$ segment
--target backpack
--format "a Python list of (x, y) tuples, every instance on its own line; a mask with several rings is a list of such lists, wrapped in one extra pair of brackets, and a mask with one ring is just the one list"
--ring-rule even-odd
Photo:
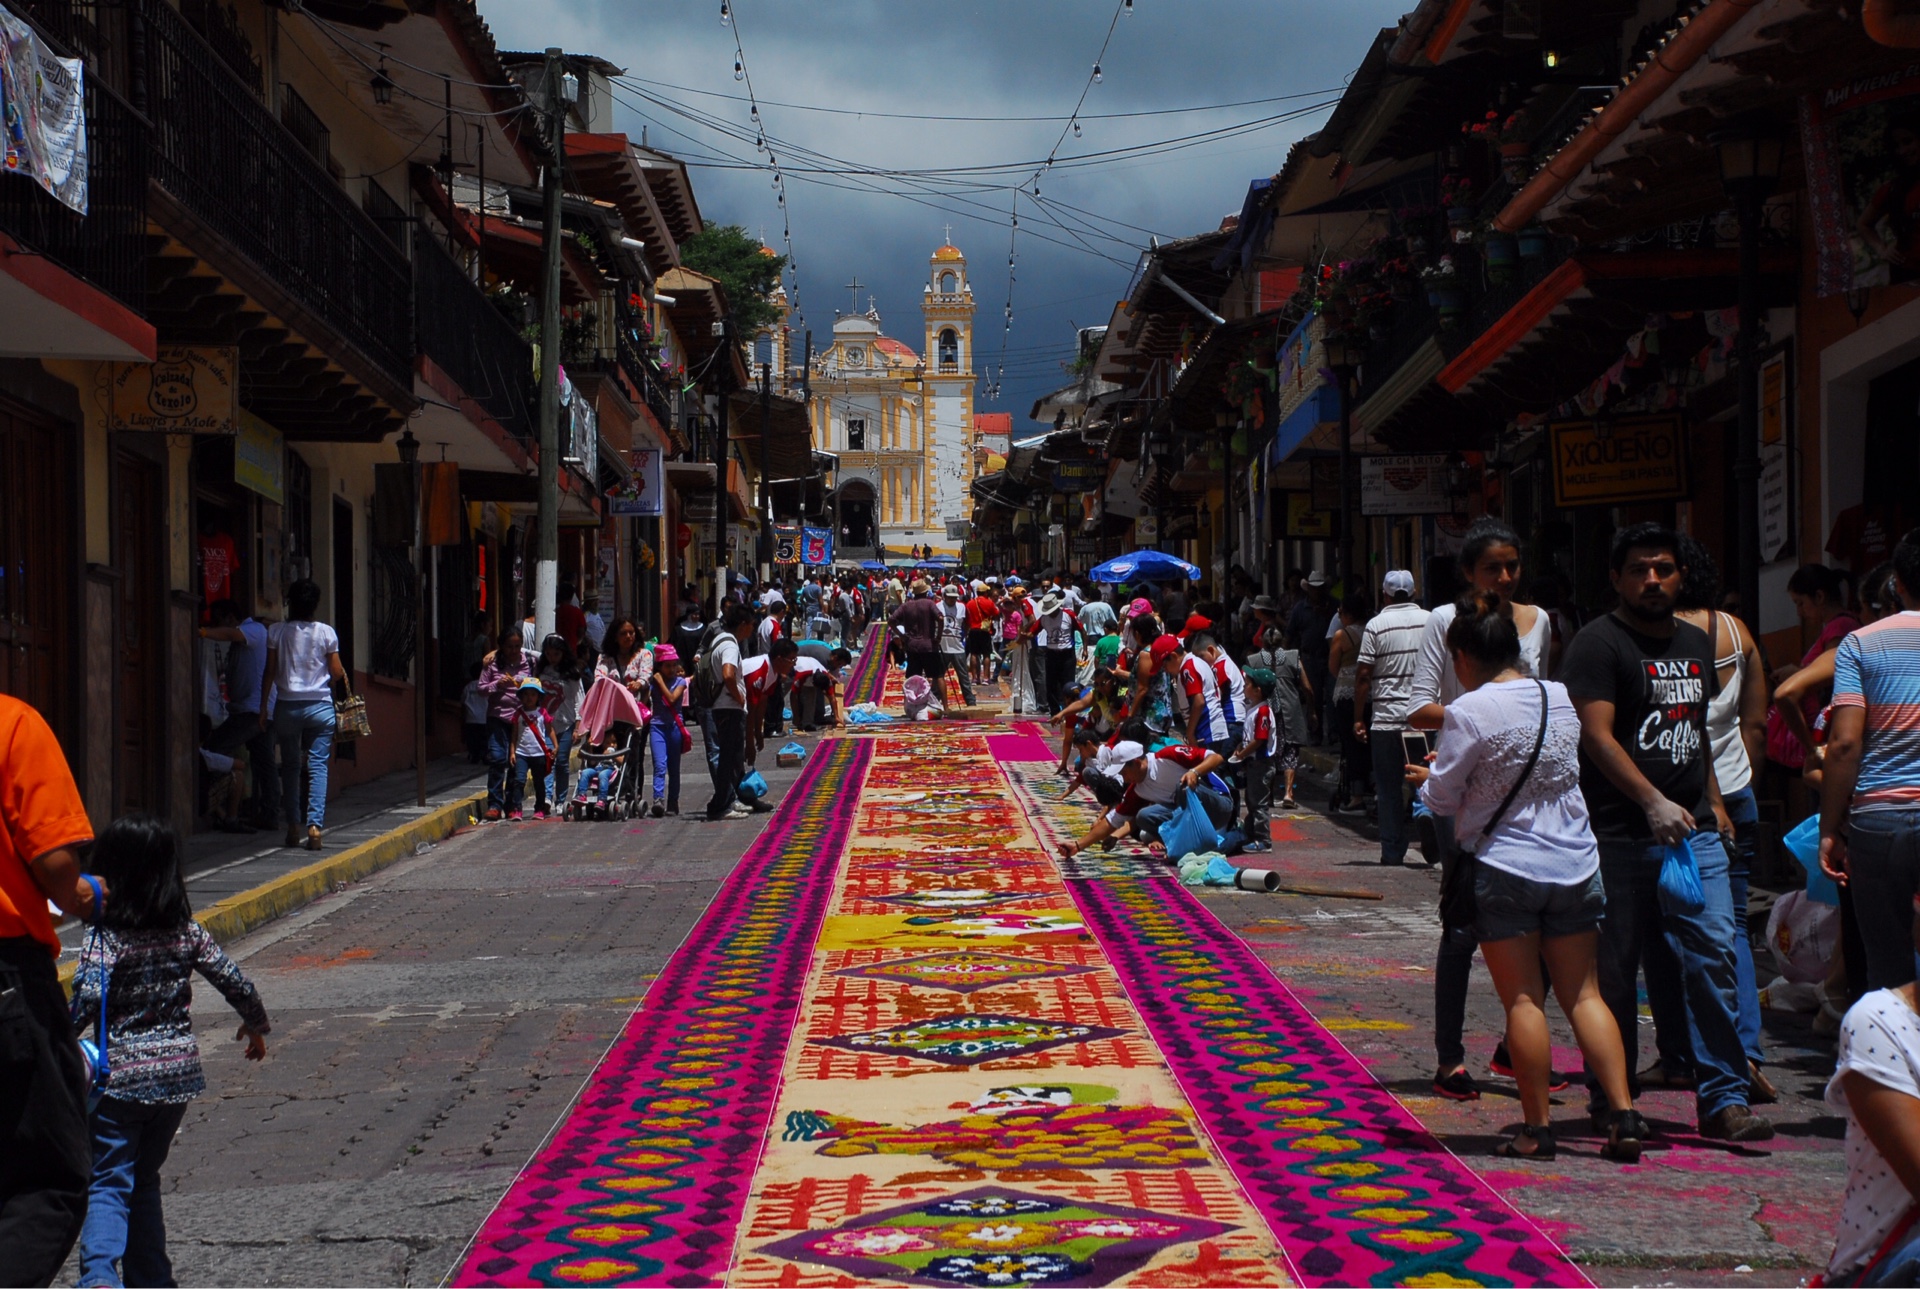
[(724, 681), (713, 661), (714, 648), (721, 639), (739, 642), (716, 622), (710, 625), (703, 637), (693, 662), (690, 693), (693, 704), (700, 708), (712, 708), (724, 692)]

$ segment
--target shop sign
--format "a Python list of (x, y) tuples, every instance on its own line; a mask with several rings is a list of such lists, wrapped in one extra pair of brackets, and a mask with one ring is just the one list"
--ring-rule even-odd
[(1073, 538), (1071, 544), (1072, 553), (1077, 560), (1097, 560), (1098, 554), (1099, 541), (1097, 537), (1082, 536)]
[(1163, 539), (1171, 541), (1194, 539), (1198, 532), (1198, 522), (1196, 513), (1191, 510), (1168, 517)]
[(1817, 294), (1830, 297), (1851, 290), (1909, 282), (1920, 276), (1909, 219), (1916, 185), (1910, 163), (1903, 156), (1902, 135), (1912, 140), (1911, 119), (1920, 87), (1919, 61), (1869, 74), (1853, 75), (1839, 85), (1803, 96), (1799, 115), (1808, 201), (1814, 229)]
[(1624, 504), (1685, 496), (1688, 490), (1685, 446), (1679, 417), (1650, 417), (1598, 423), (1587, 421), (1556, 422), (1552, 427), (1555, 504), (1562, 507)]
[(1147, 546), (1154, 544), (1159, 540), (1158, 516), (1144, 515), (1136, 518), (1134, 524), (1134, 540), (1138, 545)]
[(238, 404), (236, 398), (237, 348), (162, 346), (152, 364), (111, 364), (108, 368), (107, 430), (213, 434), (234, 434), (237, 429)]
[(784, 565), (793, 565), (800, 563), (800, 531), (798, 527), (777, 526), (774, 531), (774, 563)]
[(681, 513), (688, 522), (700, 525), (711, 525), (716, 519), (716, 498), (712, 492), (708, 491), (682, 497)]
[(808, 566), (825, 566), (832, 563), (832, 535), (829, 529), (821, 527), (806, 527), (802, 529), (801, 550), (801, 561)]
[(240, 408), (237, 415), (238, 430), (234, 443), (234, 483), (249, 489), (276, 505), (284, 505), (285, 450), (281, 433), (250, 412)]
[(1107, 464), (1101, 461), (1070, 461), (1055, 463), (1052, 474), (1053, 491), (1070, 494), (1097, 491), (1104, 486), (1107, 473)]
[(1760, 460), (1759, 511), (1762, 562), (1776, 561), (1789, 549), (1793, 540), (1790, 472), (1788, 374), (1787, 354), (1784, 350), (1767, 358), (1760, 367)]
[(1289, 493), (1286, 500), (1286, 521), (1285, 536), (1292, 538), (1331, 538), (1334, 530), (1334, 516), (1332, 511), (1315, 508), (1313, 495), (1306, 493)]
[(1448, 457), (1444, 454), (1369, 456), (1361, 460), (1361, 510), (1367, 516), (1414, 515), (1450, 513), (1457, 508), (1447, 497)]
[(632, 469), (631, 476), (623, 485), (608, 495), (609, 513), (614, 516), (657, 517), (664, 513), (663, 454), (659, 448), (633, 449), (630, 454)]

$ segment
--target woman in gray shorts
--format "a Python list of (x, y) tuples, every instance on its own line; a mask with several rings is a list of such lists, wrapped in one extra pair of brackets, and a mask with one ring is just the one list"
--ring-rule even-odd
[(1531, 679), (1521, 670), (1518, 632), (1491, 595), (1462, 600), (1445, 639), (1464, 693), (1446, 709), (1438, 756), (1430, 768), (1409, 767), (1424, 802), (1438, 815), (1455, 817), (1459, 846), (1472, 853), (1479, 945), (1507, 1013), (1507, 1037), (1526, 1123), (1494, 1152), (1507, 1157), (1544, 1160), (1556, 1154), (1549, 1107), (1551, 1059), (1542, 960), (1585, 1058), (1609, 1105), (1603, 1155), (1625, 1162), (1637, 1161), (1647, 1125), (1632, 1107), (1619, 1029), (1599, 992), (1596, 962), (1599, 922), (1606, 910), (1597, 847), (1579, 782), (1580, 722), (1563, 685)]

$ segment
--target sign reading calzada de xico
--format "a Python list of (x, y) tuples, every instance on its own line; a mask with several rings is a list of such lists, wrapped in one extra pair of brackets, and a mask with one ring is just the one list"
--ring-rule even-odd
[(1679, 417), (1624, 418), (1613, 422), (1574, 421), (1556, 422), (1552, 428), (1556, 504), (1561, 507), (1626, 503), (1686, 496), (1688, 491), (1685, 444)]
[(108, 430), (211, 434), (237, 432), (239, 411), (236, 393), (237, 349), (232, 347), (160, 347), (153, 363), (113, 364), (108, 370)]

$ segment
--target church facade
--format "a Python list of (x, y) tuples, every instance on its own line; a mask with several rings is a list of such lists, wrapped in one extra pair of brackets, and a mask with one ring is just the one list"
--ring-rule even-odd
[(883, 332), (877, 310), (838, 316), (831, 345), (815, 357), (810, 375), (813, 440), (817, 449), (836, 454), (839, 464), (832, 484), (839, 556), (851, 559), (904, 558), (914, 546), (958, 557), (966, 539), (971, 509), (970, 486), (977, 469), (974, 458), (973, 296), (962, 251), (947, 243), (933, 253), (923, 294), (924, 349), (920, 352)]

